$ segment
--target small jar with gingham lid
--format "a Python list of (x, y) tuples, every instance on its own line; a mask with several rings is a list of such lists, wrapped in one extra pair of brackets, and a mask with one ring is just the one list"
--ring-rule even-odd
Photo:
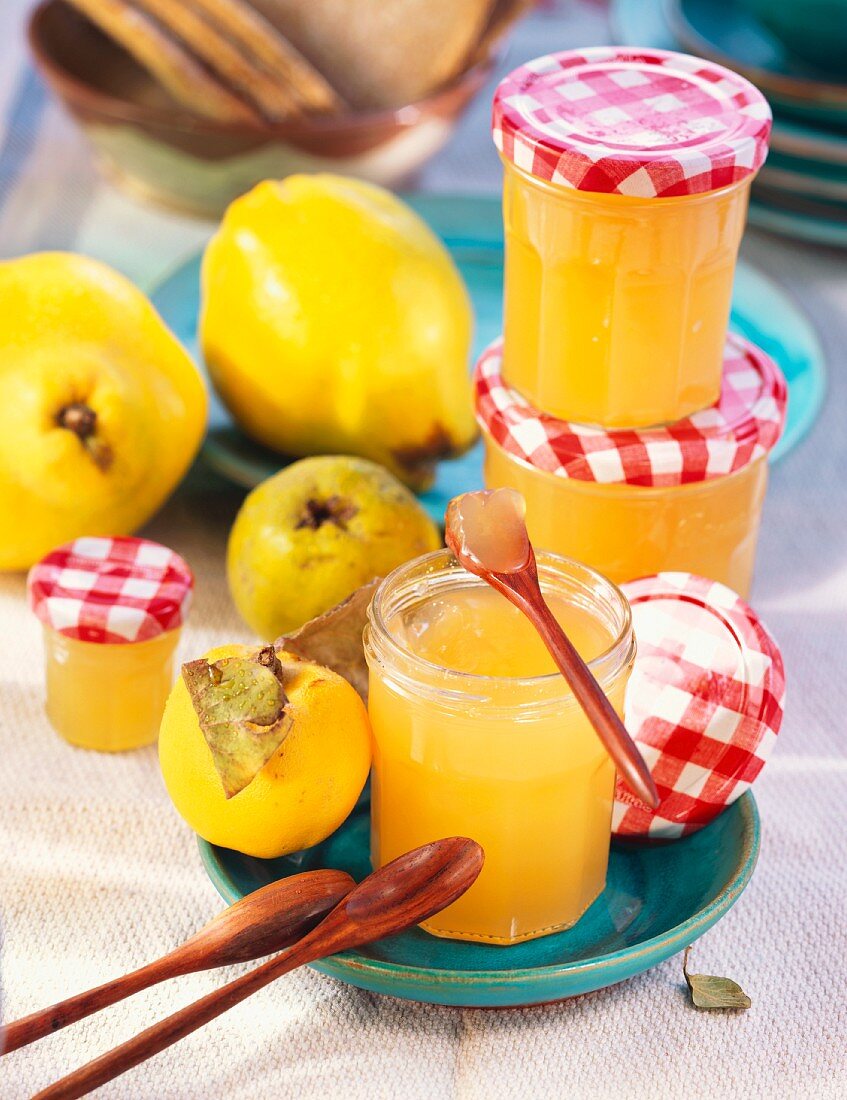
[(481, 356), (474, 373), (476, 411), (485, 447), (484, 477), (487, 488), (512, 487), (525, 496), (527, 529), (535, 545), (586, 562), (618, 583), (665, 570), (681, 570), (714, 578), (745, 596), (750, 589), (760, 516), (767, 483), (768, 455), (781, 436), (786, 414), (787, 387), (780, 369), (759, 347), (731, 333), (722, 346), (723, 378), (720, 396), (714, 404), (670, 425), (637, 430), (596, 428), (558, 419), (535, 408), (504, 381), (502, 341), (495, 342)]
[(493, 100), (493, 136), (504, 165), (505, 282), (503, 373), (509, 384), (540, 409), (563, 419), (605, 427), (641, 427), (675, 421), (715, 402), (720, 388), (722, 352), (738, 248), (744, 227), (750, 185), (767, 152), (771, 113), (761, 92), (737, 74), (704, 60), (663, 50), (601, 47), (549, 55), (519, 67), (501, 82)]
[(173, 657), (193, 591), (193, 576), (183, 558), (153, 541), (130, 537), (83, 537), (53, 550), (30, 570), (27, 583), (30, 606), (44, 627), (47, 714), (58, 733), (73, 745), (101, 751), (124, 751), (155, 742), (163, 710), (172, 683)]

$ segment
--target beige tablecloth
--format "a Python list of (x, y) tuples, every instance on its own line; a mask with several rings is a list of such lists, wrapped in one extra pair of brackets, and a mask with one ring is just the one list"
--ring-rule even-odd
[[(784, 646), (789, 680), (789, 709), (776, 752), (755, 789), (763, 820), (763, 851), (753, 882), (737, 906), (695, 949), (696, 969), (735, 976), (754, 999), (751, 1011), (739, 1016), (698, 1013), (686, 1002), (679, 957), (621, 986), (552, 1007), (499, 1012), (442, 1009), (377, 997), (308, 971), (288, 977), (102, 1091), (103, 1096), (138, 1098), (398, 1097), (494, 1100), (518, 1097), (754, 1098), (847, 1096), (847, 867), (844, 854), (847, 792), (847, 425), (847, 272), (845, 254), (749, 233), (745, 256), (784, 284), (816, 321), (830, 358), (831, 385), (824, 415), (811, 437), (774, 471), (765, 515), (754, 601)], [(10, 1019), (143, 963), (174, 946), (215, 912), (221, 903), (204, 875), (193, 838), (169, 806), (153, 749), (113, 758), (72, 750), (61, 743), (43, 718), (39, 630), (24, 606), (23, 578), (0, 578), (0, 881), (3, 1011)], [(208, 225), (143, 209), (96, 179), (84, 144), (26, 67), (20, 34), (23, 0), (3, 0), (0, 15), (0, 256), (56, 246), (91, 252), (146, 283), (207, 236)], [(197, 485), (183, 489), (146, 532), (183, 553), (197, 570), (197, 601), (182, 646), (186, 657), (213, 644), (248, 637), (227, 596), (222, 565), (225, 538), (238, 496)], [(19, 1099), (215, 986), (226, 974), (181, 978), (0, 1062), (0, 1097)], [(443, 190), (497, 190), (500, 171), (487, 134), (487, 96), (483, 96), (450, 146), (425, 174), (424, 186)], [(556, 47), (604, 40), (608, 32), (600, 6), (574, 4), (542, 10), (520, 31), (511, 56), (518, 61)]]

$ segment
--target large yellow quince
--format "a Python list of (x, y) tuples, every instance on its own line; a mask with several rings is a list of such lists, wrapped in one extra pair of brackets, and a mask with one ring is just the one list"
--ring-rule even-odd
[(207, 403), (205, 388), (195, 365), (140, 290), (116, 271), (90, 258), (67, 253), (42, 253), (0, 263), (0, 570), (25, 569), (58, 544), (83, 535), (114, 535), (134, 532), (158, 509), (184, 475), (199, 446), (205, 428)]
[(369, 458), (385, 466), (416, 490), (430, 485), (435, 461), (465, 451), (477, 436), (467, 369), (473, 317), (466, 289), (448, 251), (416, 213), (391, 193), (371, 184), (332, 175), (294, 175), (282, 181), (265, 181), (231, 205), (204, 255), (200, 339), (212, 381), (236, 420), (250, 437), (282, 453), (299, 457), (325, 453), (346, 453)]

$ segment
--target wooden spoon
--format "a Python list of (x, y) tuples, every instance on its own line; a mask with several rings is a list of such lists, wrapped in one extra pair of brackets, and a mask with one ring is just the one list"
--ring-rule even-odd
[(637, 747), (600, 686), (545, 602), (540, 587), (535, 556), (524, 522), (525, 507), (523, 497), (515, 490), (504, 488), (466, 493), (451, 500), (446, 513), (446, 542), (463, 567), (492, 586), (530, 619), (630, 790), (651, 808), (658, 808), (659, 799), (653, 778)]
[(474, 883), (482, 867), (484, 855), (481, 846), (468, 838), (452, 837), (431, 843), (407, 853), (367, 877), (359, 886), (355, 887), (317, 927), (287, 951), (156, 1024), (38, 1093), (34, 1100), (75, 1100), (109, 1081), (186, 1036), (285, 973), (317, 959), (381, 939), (424, 921), (456, 900)]
[(26, 1016), (7, 1025), (0, 1041), (0, 1049), (6, 1054), (61, 1029), (106, 1007), (172, 977), (254, 959), (280, 951), (300, 938), (326, 916), (356, 884), (347, 873), (329, 869), (303, 873), (272, 883), (248, 895), (220, 913), (180, 946), (155, 961), (125, 975)]

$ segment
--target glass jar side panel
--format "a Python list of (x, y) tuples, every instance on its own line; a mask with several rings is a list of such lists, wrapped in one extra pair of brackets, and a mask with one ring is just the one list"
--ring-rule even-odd
[(486, 435), (484, 476), (486, 487), (512, 486), (526, 497), (528, 530), (534, 545), (576, 558), (595, 568), (617, 583), (664, 570), (683, 570), (719, 580), (743, 596), (748, 595), (753, 573), (760, 517), (767, 483), (767, 459), (760, 459), (732, 475), (695, 484), (661, 488), (598, 484), (563, 478), (534, 469), (513, 458)]
[[(603, 889), (607, 865), (615, 769), (581, 710), (574, 706), (523, 722), (519, 708), (509, 715), (500, 708), (491, 716), (457, 702), (438, 707), (397, 688), (385, 668), (371, 666), (369, 706), (375, 745), (372, 791), (372, 858), (376, 867), (415, 846), (446, 835), (467, 835), (481, 842), (487, 860), (478, 881), (464, 897), (425, 924), (428, 930), (440, 935), (506, 944), (572, 925)], [(610, 698), (621, 713), (628, 666), (610, 687)]]
[(173, 680), (173, 655), (181, 632), (174, 630), (146, 641), (128, 644), (100, 644), (69, 638), (46, 626), (44, 632), (47, 704), (48, 717), (56, 730), (72, 744), (100, 751), (122, 751), (148, 745), (156, 740), (163, 711)]
[(504, 322), (504, 377), (536, 406), (564, 419), (610, 426), (636, 427), (674, 421), (712, 403), (718, 396), (735, 264), (746, 217), (749, 183), (703, 195), (674, 199), (639, 199), (581, 192), (538, 181), (506, 162), (504, 181), (505, 269)]

